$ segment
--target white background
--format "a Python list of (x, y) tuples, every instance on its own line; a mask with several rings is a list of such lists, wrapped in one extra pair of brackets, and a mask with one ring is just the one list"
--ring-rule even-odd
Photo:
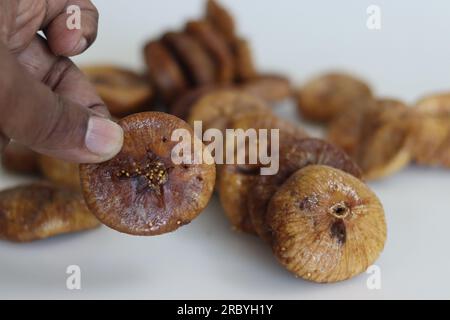
[[(450, 171), (412, 167), (401, 173), (371, 185), (384, 203), (388, 224), (388, 239), (385, 250), (376, 264), (381, 268), (382, 290), (368, 290), (366, 283), (368, 275), (364, 274), (346, 282), (328, 285), (318, 285), (296, 279), (276, 263), (269, 249), (257, 238), (232, 232), (216, 198), (198, 219), (175, 233), (153, 238), (141, 238), (122, 235), (104, 227), (96, 231), (60, 237), (26, 245), (0, 242), (0, 298), (220, 298), (245, 299), (388, 298), (450, 298), (450, 196)], [(260, 70), (287, 72), (298, 85), (316, 73), (331, 69), (341, 69), (353, 71), (371, 82), (378, 95), (402, 98), (411, 103), (424, 94), (448, 89), (450, 84), (450, 46), (447, 38), (450, 33), (450, 1), (423, 1), (399, 0), (373, 1), (225, 0), (225, 4), (233, 11), (239, 23), (240, 32), (251, 39)], [(97, 0), (96, 4), (101, 12), (99, 37), (94, 47), (76, 61), (82, 63), (116, 63), (142, 70), (141, 47), (147, 39), (165, 30), (180, 28), (185, 19), (199, 17), (202, 11), (203, 0), (135, 0), (131, 1)], [(82, 271), (82, 291), (68, 291), (65, 286), (67, 265), (78, 264)], [(366, 9), (371, 4), (380, 5), (382, 12), (382, 30), (371, 31), (366, 28)], [(0, 188), (11, 186), (24, 181), (0, 172)], [(297, 117), (290, 104), (279, 109), (282, 116)]]

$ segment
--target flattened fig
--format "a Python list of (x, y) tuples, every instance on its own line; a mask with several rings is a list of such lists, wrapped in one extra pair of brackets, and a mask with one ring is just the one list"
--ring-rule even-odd
[(439, 93), (441, 94), (436, 94), (425, 97), (420, 100), (416, 103), (414, 110), (416, 114), (435, 116), (437, 117), (444, 116), (450, 116), (450, 93)]
[(81, 231), (95, 228), (100, 226), (100, 223), (88, 209), (81, 194), (68, 190), (55, 187), (54, 185), (42, 183), (18, 187), (0, 192), (0, 238), (16, 242), (26, 242), (43, 239), (61, 234)]
[(169, 104), (178, 96), (186, 90), (188, 86), (187, 80), (185, 78), (179, 65), (174, 57), (163, 43), (159, 41), (151, 41), (145, 46), (144, 51), (145, 60), (148, 68), (150, 79), (156, 90), (159, 97), (164, 103)]
[(361, 147), (358, 162), (364, 173), (364, 179), (371, 180), (380, 179), (391, 175), (399, 171), (408, 165), (411, 161), (411, 153), (412, 141), (410, 131), (410, 124), (399, 119), (390, 122), (377, 130), (364, 141)]
[(202, 121), (204, 130), (211, 128), (216, 128), (222, 131), (229, 127), (233, 117), (235, 117), (241, 114), (252, 112), (270, 112), (270, 108), (261, 99), (243, 92), (239, 90), (227, 89), (216, 90), (204, 96), (193, 105), (188, 122), (192, 124), (196, 121)]
[(378, 99), (372, 101), (363, 107), (356, 109), (351, 108), (346, 110), (342, 115), (333, 119), (330, 125), (328, 134), (329, 140), (342, 148), (350, 154), (361, 167), (364, 173), (364, 177), (370, 180), (379, 179), (390, 175), (400, 170), (409, 164), (411, 160), (412, 125), (409, 114), (409, 109), (403, 102), (393, 99)]
[(413, 134), (412, 132), (414, 142), (412, 151), (415, 162), (422, 165), (450, 168), (450, 94), (443, 94), (433, 95), (420, 100), (412, 110)]
[(220, 33), (213, 28), (209, 22), (205, 21), (191, 21), (186, 24), (186, 29), (187, 33), (193, 36), (199, 42), (212, 58), (214, 60), (217, 76), (217, 80), (219, 84), (231, 84), (234, 79), (234, 62), (232, 53), (225, 40)]
[[(212, 194), (215, 180), (215, 164), (206, 164), (213, 159), (205, 159), (208, 154), (202, 150), (195, 149), (193, 144), (199, 142), (195, 136), (191, 127), (181, 120), (168, 114), (156, 112), (148, 112), (129, 116), (119, 121), (124, 131), (124, 146), (120, 153), (113, 159), (102, 164), (88, 164), (80, 166), (80, 172), (83, 192), (88, 206), (101, 222), (118, 231), (134, 235), (157, 235), (173, 231), (190, 222), (206, 207)], [(183, 157), (196, 156), (205, 161), (201, 164), (175, 164), (172, 158), (172, 151), (179, 142), (171, 140), (172, 134), (176, 129), (184, 129), (191, 134), (191, 152)]]
[(113, 116), (121, 117), (141, 110), (147, 104), (151, 102), (154, 92), (146, 78), (130, 70), (113, 66), (105, 65), (91, 66), (83, 68), (83, 71), (95, 87), (98, 93), (105, 103)]
[(187, 77), (193, 86), (199, 86), (215, 84), (216, 74), (214, 63), (209, 55), (196, 39), (187, 33), (169, 32), (163, 36), (162, 40), (170, 49), (179, 62)]
[(16, 142), (10, 142), (6, 147), (3, 152), (3, 154), (0, 154), (2, 166), (6, 170), (13, 173), (29, 175), (36, 175), (40, 173), (38, 162), (38, 154), (30, 149)]
[(267, 222), (272, 232), (272, 245), (273, 251), (280, 263), (295, 275), (309, 281), (324, 283), (336, 282), (348, 279), (366, 271), (369, 266), (373, 264), (383, 250), (386, 239), (387, 231), (383, 208), (378, 198), (363, 182), (351, 175), (339, 170), (325, 166), (309, 166), (293, 174), (281, 187), (271, 199), (268, 209)]
[(220, 179), (218, 180), (219, 186), (219, 195), (222, 207), (231, 224), (236, 230), (251, 234), (255, 233), (247, 208), (247, 199), (250, 192), (252, 192), (256, 178), (259, 174), (259, 168), (249, 168), (248, 166), (232, 165), (224, 165), (219, 167), (220, 173), (219, 172)]
[[(250, 164), (247, 157), (245, 164), (241, 164), (224, 165), (219, 168), (219, 193), (222, 206), (227, 216), (234, 227), (238, 230), (249, 233), (255, 233), (248, 210), (248, 199), (249, 195), (254, 189), (260, 174), (261, 163)], [(257, 130), (262, 129), (279, 129), (280, 141), (287, 141), (287, 139), (299, 139), (307, 136), (303, 130), (295, 125), (273, 115), (264, 113), (248, 113), (235, 118), (232, 124), (231, 128), (244, 130), (253, 129)], [(246, 143), (246, 156), (250, 154), (250, 145)], [(258, 144), (258, 138), (254, 143)], [(267, 145), (270, 146), (270, 139)]]
[(38, 162), (40, 170), (45, 178), (57, 185), (65, 187), (77, 191), (81, 190), (79, 170), (79, 164), (73, 163), (43, 155), (38, 155)]
[(215, 0), (208, 0), (206, 8), (206, 17), (209, 22), (224, 36), (226, 40), (230, 43), (234, 42), (236, 38), (235, 23), (234, 19), (230, 13)]
[(357, 165), (345, 152), (331, 144), (322, 140), (313, 138), (305, 138), (280, 144), (279, 172), (275, 175), (258, 177), (253, 190), (248, 199), (248, 207), (252, 222), (256, 232), (266, 242), (270, 243), (272, 238), (266, 222), (267, 208), (269, 201), (282, 184), (296, 171), (308, 166), (315, 165), (324, 165), (336, 168), (360, 178), (362, 174), (360, 169)]
[(285, 76), (265, 74), (267, 75), (259, 75), (255, 78), (246, 82), (241, 86), (244, 91), (257, 96), (269, 103), (274, 103), (279, 102), (286, 99), (290, 97), (292, 93), (291, 85), (289, 80)]
[(239, 38), (233, 42), (232, 47), (232, 51), (234, 52), (235, 62), (236, 80), (239, 82), (245, 82), (257, 78), (258, 73), (257, 73), (254, 60), (252, 51), (249, 43), (247, 40)]
[(368, 85), (361, 80), (349, 75), (340, 73), (328, 73), (313, 79), (304, 85), (298, 93), (297, 98), (298, 107), (299, 111), (304, 118), (312, 121), (327, 122), (344, 112), (348, 108), (355, 108), (358, 104), (365, 103), (366, 100), (372, 98), (372, 92)]
[(391, 99), (378, 99), (376, 105), (376, 107), (366, 111), (361, 137), (357, 152), (357, 161), (364, 173), (364, 177), (369, 180), (380, 179), (399, 171), (408, 165), (411, 161), (411, 156), (412, 138), (411, 134), (412, 126), (409, 116), (409, 110), (407, 106), (400, 101)]

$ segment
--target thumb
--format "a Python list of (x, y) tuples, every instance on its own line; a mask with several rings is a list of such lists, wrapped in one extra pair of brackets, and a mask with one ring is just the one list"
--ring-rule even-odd
[(29, 75), (7, 51), (0, 47), (0, 68), (2, 72), (0, 76), (0, 131), (6, 136), (38, 152), (69, 161), (79, 163), (92, 163), (103, 162), (115, 156), (121, 149), (123, 142), (123, 132), (120, 126), (91, 109), (81, 106), (73, 101), (56, 94), (48, 87)]

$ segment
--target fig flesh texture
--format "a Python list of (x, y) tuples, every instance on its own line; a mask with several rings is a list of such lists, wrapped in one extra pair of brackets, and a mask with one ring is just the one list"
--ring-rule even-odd
[(297, 94), (297, 103), (299, 111), (303, 118), (313, 121), (322, 122), (328, 122), (344, 112), (348, 108), (355, 108), (358, 104), (365, 103), (367, 99), (372, 99), (372, 91), (365, 82), (354, 77), (343, 73), (329, 73), (316, 77), (304, 85)]
[(62, 234), (75, 232), (92, 229), (100, 226), (99, 222), (92, 214), (87, 207), (81, 194), (46, 183), (37, 183), (32, 185), (22, 186), (10, 189), (0, 192), (0, 238), (15, 242), (28, 242), (43, 239)]
[(87, 66), (82, 69), (85, 74), (95, 87), (97, 92), (107, 106), (111, 114), (116, 117), (120, 117), (140, 111), (153, 99), (154, 93), (149, 81), (145, 77), (130, 70), (110, 65), (99, 65), (97, 66)]
[(272, 245), (273, 251), (280, 263), (296, 276), (310, 281), (322, 283), (330, 283), (346, 280), (366, 271), (369, 266), (373, 264), (383, 250), (386, 239), (387, 231), (383, 207), (377, 197), (361, 180), (340, 170), (325, 166), (309, 166), (294, 173), (281, 187), (271, 199), (268, 209), (267, 222), (271, 230), (273, 240)]
[[(194, 134), (192, 128), (183, 121), (173, 116), (158, 112), (147, 112), (129, 116), (119, 121), (124, 131), (124, 146), (120, 153), (113, 159), (102, 164), (87, 164), (79, 166), (83, 192), (88, 206), (102, 223), (120, 232), (135, 235), (158, 235), (176, 230), (181, 226), (189, 223), (200, 214), (207, 205), (214, 189), (215, 177), (215, 166), (211, 157), (204, 149), (202, 144)], [(174, 148), (182, 142), (172, 140), (172, 133), (181, 128), (190, 135), (190, 140), (185, 143), (191, 150), (186, 150), (181, 164), (175, 163), (173, 155)], [(202, 159), (201, 163), (192, 162), (194, 158)], [(199, 151), (194, 145), (202, 146)]]
[(280, 148), (279, 171), (276, 175), (268, 176), (258, 176), (255, 186), (248, 198), (248, 208), (254, 228), (258, 235), (268, 243), (271, 243), (272, 237), (269, 229), (266, 223), (267, 208), (270, 200), (275, 193), (288, 178), (297, 171), (308, 166), (315, 165), (324, 165), (336, 168), (344, 171), (360, 179), (362, 174), (361, 170), (355, 162), (343, 151), (339, 148), (323, 140), (312, 138), (293, 140), (289, 140), (285, 143), (281, 143)]

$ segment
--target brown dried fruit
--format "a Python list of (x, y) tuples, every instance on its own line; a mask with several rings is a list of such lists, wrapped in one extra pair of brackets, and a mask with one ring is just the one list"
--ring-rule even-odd
[(259, 75), (255, 78), (246, 82), (241, 86), (244, 91), (257, 96), (269, 103), (275, 103), (281, 101), (290, 97), (292, 93), (292, 90), (290, 82), (286, 77), (275, 75), (265, 74), (267, 75)]
[(438, 117), (443, 116), (450, 116), (450, 93), (442, 93), (440, 94), (436, 94), (425, 97), (418, 101), (414, 109), (414, 112), (421, 115), (429, 115)]
[(410, 124), (401, 119), (397, 119), (389, 122), (369, 136), (362, 144), (360, 151), (358, 162), (364, 173), (364, 178), (368, 180), (380, 179), (391, 175), (399, 171), (408, 165), (411, 161), (411, 143)]
[(236, 38), (236, 33), (235, 28), (236, 30), (234, 19), (230, 13), (215, 0), (208, 0), (206, 10), (206, 17), (209, 22), (224, 36), (228, 43), (233, 43)]
[(234, 78), (234, 65), (233, 56), (231, 51), (222, 35), (215, 30), (207, 21), (191, 21), (186, 24), (186, 32), (194, 37), (199, 42), (212, 58), (214, 60), (217, 76), (218, 83), (223, 84), (229, 84), (233, 82)]
[(259, 168), (253, 168), (243, 165), (224, 165), (219, 167), (220, 173), (219, 172), (220, 179), (218, 179), (219, 187), (219, 194), (222, 207), (231, 224), (236, 230), (252, 234), (255, 233), (247, 208), (247, 199), (250, 192), (252, 192), (256, 178), (259, 174)]
[(183, 120), (187, 120), (189, 117), (192, 108), (195, 103), (201, 98), (205, 95), (214, 90), (221, 88), (220, 86), (212, 85), (210, 86), (204, 86), (196, 88), (191, 89), (185, 93), (175, 100), (175, 102), (171, 105), (170, 109), (170, 113), (175, 116)]
[(365, 118), (361, 132), (361, 139), (358, 147), (357, 156), (357, 161), (364, 173), (364, 177), (369, 180), (384, 178), (406, 167), (411, 161), (411, 123), (408, 115), (409, 111), (407, 106), (400, 101), (391, 99), (378, 99), (375, 108), (366, 111)]
[(235, 60), (236, 81), (241, 82), (245, 82), (253, 79), (258, 76), (255, 65), (252, 51), (250, 45), (248, 41), (244, 39), (236, 39), (232, 45), (232, 50), (234, 54)]
[(313, 138), (308, 138), (304, 139), (299, 139), (295, 141), (289, 140), (284, 141), (280, 140), (280, 147), (279, 170), (276, 175), (268, 176), (259, 176), (255, 182), (255, 186), (248, 198), (248, 209), (256, 232), (262, 239), (270, 243), (271, 241), (271, 234), (266, 223), (267, 207), (271, 198), (284, 182), (296, 171), (308, 166), (315, 165), (325, 165), (339, 169), (360, 178), (362, 174), (360, 169), (356, 164), (344, 151), (325, 141)]
[(364, 272), (368, 267), (374, 263), (383, 249), (386, 238), (386, 226), (383, 208), (377, 196), (360, 180), (342, 171), (327, 166), (309, 166), (293, 174), (274, 195), (269, 204), (267, 222), (272, 232), (273, 244), (273, 250), (280, 263), (297, 276), (307, 280), (322, 283), (327, 283), (345, 280)]
[(416, 163), (423, 165), (438, 166), (450, 168), (450, 94), (438, 94), (424, 98), (418, 102), (412, 111), (411, 117), (413, 124), (413, 157)]
[(41, 171), (45, 178), (46, 178), (57, 185), (65, 187), (74, 190), (81, 190), (79, 170), (79, 165), (47, 156), (39, 155), (38, 159), (38, 163)]
[(100, 224), (87, 208), (81, 194), (68, 190), (61, 189), (49, 184), (33, 184), (35, 185), (23, 186), (7, 190), (0, 192), (0, 238), (17, 242), (25, 242), (43, 239), (61, 234), (82, 231), (98, 227)]
[(196, 121), (202, 121), (204, 131), (210, 128), (216, 128), (223, 131), (227, 128), (230, 128), (230, 123), (233, 118), (241, 114), (252, 112), (270, 112), (270, 108), (260, 99), (256, 97), (243, 92), (239, 90), (228, 89), (216, 90), (204, 96), (193, 105), (188, 123), (192, 124)]
[(179, 62), (183, 70), (186, 77), (190, 80), (191, 84), (198, 86), (214, 84), (215, 83), (216, 75), (214, 63), (209, 55), (196, 39), (188, 34), (175, 32), (169, 32), (163, 36), (162, 40), (170, 49)]
[(159, 41), (151, 41), (145, 46), (144, 51), (145, 58), (152, 84), (154, 85), (158, 95), (164, 103), (169, 104), (178, 96), (185, 91), (188, 86), (187, 81), (184, 77), (183, 73), (174, 56), (170, 52), (164, 44)]
[[(248, 211), (248, 197), (255, 187), (255, 183), (260, 174), (260, 164), (249, 164), (248, 159), (245, 164), (224, 165), (220, 167), (219, 177), (218, 181), (220, 200), (225, 213), (234, 227), (238, 230), (249, 233), (255, 233)], [(252, 129), (258, 130), (261, 129), (280, 129), (280, 141), (285, 141), (290, 138), (297, 138), (306, 137), (306, 133), (299, 127), (289, 122), (267, 113), (248, 113), (236, 118), (232, 123), (232, 128), (245, 130)], [(246, 155), (249, 155), (250, 147), (248, 143), (246, 145)]]
[(329, 121), (341, 114), (348, 108), (354, 108), (359, 104), (364, 104), (367, 100), (372, 98), (372, 94), (371, 90), (366, 83), (349, 75), (338, 73), (329, 73), (315, 78), (304, 85), (302, 89), (298, 92), (297, 99), (299, 111), (305, 119), (316, 121)]
[(329, 140), (341, 147), (351, 155), (361, 167), (364, 173), (364, 177), (371, 180), (383, 178), (400, 170), (409, 164), (411, 160), (412, 124), (410, 120), (408, 107), (402, 102), (394, 99), (378, 99), (366, 104), (365, 106), (357, 109), (349, 109), (340, 116), (335, 118), (330, 125), (328, 134)]
[(16, 142), (10, 142), (6, 147), (1, 155), (1, 162), (4, 169), (10, 172), (15, 173), (29, 175), (34, 175), (39, 174), (38, 158), (38, 154), (30, 149)]
[(207, 205), (213, 191), (215, 179), (215, 164), (174, 164), (172, 160), (172, 149), (179, 143), (171, 140), (173, 131), (177, 129), (186, 129), (192, 136), (192, 155), (200, 156), (205, 161), (211, 161), (200, 154), (205, 150), (196, 150), (193, 146), (195, 137), (192, 128), (183, 121), (173, 116), (157, 112), (148, 112), (129, 116), (119, 121), (124, 131), (124, 146), (120, 153), (113, 159), (102, 164), (81, 165), (80, 170), (83, 192), (88, 206), (101, 222), (118, 231), (135, 235), (157, 235), (173, 231), (181, 226), (191, 222)]
[(112, 115), (119, 117), (140, 111), (146, 104), (150, 103), (154, 94), (153, 90), (147, 80), (142, 76), (132, 71), (113, 66), (103, 65), (84, 67), (83, 71), (94, 85), (98, 93), (108, 107)]
[(343, 149), (348, 154), (355, 159), (357, 158), (358, 150), (361, 143), (366, 111), (362, 108), (357, 110), (348, 109), (340, 115), (336, 117), (330, 122), (328, 127), (327, 138), (329, 141)]

